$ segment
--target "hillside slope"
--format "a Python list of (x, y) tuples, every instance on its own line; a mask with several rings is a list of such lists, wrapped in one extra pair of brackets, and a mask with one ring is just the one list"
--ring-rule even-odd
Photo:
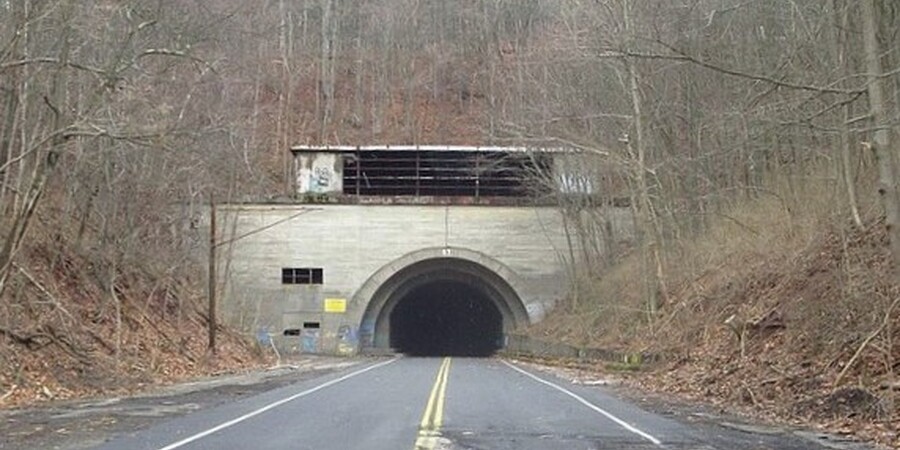
[(62, 245), (47, 236), (40, 236), (26, 254), (21, 255), (16, 277), (7, 292), (4, 317), (0, 321), (0, 407), (22, 406), (44, 401), (139, 391), (148, 385), (175, 381), (191, 377), (257, 367), (267, 362), (266, 357), (242, 337), (220, 327), (217, 355), (210, 355), (207, 349), (207, 320), (202, 307), (205, 300), (196, 296), (197, 289), (188, 287), (189, 280), (173, 276), (161, 278), (137, 267), (117, 271), (113, 284), (106, 290), (102, 288), (103, 282), (95, 278), (92, 269), (102, 265), (78, 255), (70, 245)]
[[(867, 229), (853, 232), (844, 243), (835, 231), (824, 231), (818, 240), (792, 257), (773, 262), (761, 261), (727, 277), (709, 275), (692, 282), (705, 284), (705, 296), (695, 296), (693, 287), (685, 286), (674, 296), (684, 311), (670, 315), (670, 322), (656, 331), (648, 331), (642, 342), (648, 349), (669, 355), (671, 360), (641, 380), (644, 386), (701, 400), (742, 407), (762, 414), (803, 423), (822, 424), (835, 431), (854, 432), (895, 445), (900, 445), (895, 431), (900, 419), (894, 404), (898, 387), (895, 372), (900, 351), (894, 346), (900, 325), (896, 304), (900, 289), (888, 283), (888, 269), (886, 237), (881, 224), (871, 223)], [(844, 251), (853, 255), (853, 263), (841, 258)], [(743, 320), (743, 327), (730, 325)], [(742, 331), (743, 355), (739, 337)]]
[[(899, 387), (896, 371), (900, 362), (900, 349), (894, 344), (900, 336), (900, 287), (891, 283), (887, 237), (882, 219), (869, 219), (861, 229), (843, 223), (826, 204), (809, 198), (787, 213), (776, 202), (756, 201), (729, 216), (729, 220), (712, 226), (710, 232), (680, 246), (678, 265), (670, 265), (663, 309), (649, 326), (641, 305), (637, 288), (641, 284), (636, 258), (627, 259), (590, 286), (591, 296), (575, 311), (559, 309), (546, 321), (529, 330), (535, 336), (581, 345), (617, 348), (661, 354), (665, 361), (634, 378), (639, 386), (708, 403), (724, 405), (771, 418), (820, 425), (836, 431), (857, 433), (893, 445), (900, 445), (896, 432), (900, 419), (895, 403)], [(876, 215), (872, 206), (869, 217)]]

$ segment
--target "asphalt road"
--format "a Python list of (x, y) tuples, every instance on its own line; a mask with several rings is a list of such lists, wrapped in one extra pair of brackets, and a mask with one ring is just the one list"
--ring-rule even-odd
[(601, 388), (578, 385), (498, 359), (434, 358), (398, 358), (377, 362), (271, 390), (242, 400), (199, 411), (143, 430), (121, 435), (97, 449), (152, 449), (156, 450), (193, 449), (410, 450), (517, 449), (698, 449), (807, 450), (824, 448), (808, 440), (781, 433), (760, 433), (686, 423), (642, 410)]

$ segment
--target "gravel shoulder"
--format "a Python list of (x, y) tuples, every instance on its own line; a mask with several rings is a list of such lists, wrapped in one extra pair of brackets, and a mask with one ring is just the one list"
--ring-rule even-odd
[(522, 362), (528, 367), (538, 372), (544, 372), (580, 385), (604, 387), (618, 396), (639, 406), (643, 409), (689, 426), (705, 437), (716, 448), (741, 448), (780, 449), (784, 448), (813, 449), (856, 450), (886, 450), (888, 448), (858, 441), (851, 436), (841, 435), (791, 424), (776, 423), (730, 410), (710, 405), (690, 402), (664, 393), (652, 392), (637, 388), (624, 377), (616, 374), (607, 374), (576, 368), (560, 367), (532, 362)]
[(188, 382), (156, 387), (134, 396), (124, 397), (111, 397), (49, 403), (31, 408), (0, 410), (0, 450), (32, 449), (86, 449), (99, 445), (120, 434), (145, 428), (162, 421), (301, 381), (317, 377), (369, 361), (363, 358), (355, 359), (310, 356), (290, 361), (281, 366), (239, 374), (201, 378)]

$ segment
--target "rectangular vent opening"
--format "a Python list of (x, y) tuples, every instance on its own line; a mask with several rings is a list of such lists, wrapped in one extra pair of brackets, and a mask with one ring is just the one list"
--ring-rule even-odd
[(324, 281), (324, 274), (322, 268), (282, 268), (282, 284), (293, 284), (316, 285), (321, 285)]

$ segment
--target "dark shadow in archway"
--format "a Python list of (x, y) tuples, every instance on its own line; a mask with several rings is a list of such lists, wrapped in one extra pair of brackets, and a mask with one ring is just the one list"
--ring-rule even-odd
[(492, 300), (481, 290), (459, 281), (438, 279), (421, 285), (411, 290), (400, 298), (390, 314), (390, 346), (400, 352), (414, 356), (471, 356), (480, 357), (493, 355), (502, 345), (503, 335), (503, 316)]
[[(463, 352), (450, 345), (427, 352), (415, 345), (417, 340), (427, 341), (437, 328), (438, 316), (457, 317), (453, 320), (439, 319), (443, 322), (451, 322), (457, 326), (439, 334), (455, 339), (442, 339), (441, 342), (459, 342), (461, 338), (470, 342), (483, 342), (485, 346), (463, 345), (459, 347), (479, 347), (468, 354), (488, 354), (502, 347), (505, 334), (529, 322), (528, 313), (517, 293), (497, 271), (506, 269), (493, 261), (493, 269), (471, 260), (452, 257), (435, 257), (414, 262), (394, 272), (380, 283), (370, 297), (364, 299), (367, 305), (360, 324), (360, 339), (362, 352), (392, 350), (410, 353), (439, 355)], [(476, 299), (472, 304), (461, 299)], [(401, 321), (400, 325), (392, 324), (395, 319)], [(497, 326), (501, 330), (497, 337)], [(393, 314), (398, 307), (400, 312)]]

